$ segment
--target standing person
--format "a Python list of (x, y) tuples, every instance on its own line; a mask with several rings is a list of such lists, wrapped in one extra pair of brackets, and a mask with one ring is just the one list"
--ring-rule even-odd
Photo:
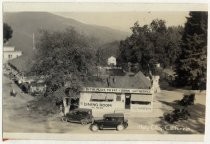
[(10, 95), (15, 97), (17, 93), (16, 92), (12, 87), (12, 91), (11, 89)]
[(30, 109), (30, 107), (28, 103), (27, 105), (27, 111), (31, 110)]

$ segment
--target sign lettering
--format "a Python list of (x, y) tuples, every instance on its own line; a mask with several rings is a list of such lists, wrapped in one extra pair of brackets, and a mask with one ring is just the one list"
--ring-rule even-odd
[(112, 104), (110, 103), (104, 103), (90, 102), (84, 102), (84, 103), (83, 107), (88, 108), (101, 109), (108, 108), (112, 108)]
[(152, 94), (150, 89), (131, 89), (115, 88), (98, 88), (90, 87), (86, 87), (81, 90), (84, 92), (101, 92), (114, 93), (112, 92), (117, 93), (135, 93), (146, 94), (150, 95)]

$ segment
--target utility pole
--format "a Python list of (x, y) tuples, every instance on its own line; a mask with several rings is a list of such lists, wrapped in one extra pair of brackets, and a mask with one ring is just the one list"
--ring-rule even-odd
[(37, 49), (36, 48), (35, 43), (35, 36), (33, 32), (33, 50)]

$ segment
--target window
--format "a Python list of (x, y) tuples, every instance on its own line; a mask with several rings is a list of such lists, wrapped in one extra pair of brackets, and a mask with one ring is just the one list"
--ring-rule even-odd
[(114, 99), (114, 95), (113, 94), (99, 93), (93, 93), (91, 96), (91, 101), (102, 102), (112, 102)]
[(111, 121), (113, 119), (110, 117), (105, 117), (104, 119), (108, 121)]
[(91, 96), (91, 101), (102, 102), (102, 101), (106, 101), (106, 95), (103, 93), (93, 93)]
[(91, 101), (98, 102), (104, 102), (106, 100), (98, 99), (91, 99)]
[(121, 101), (121, 94), (117, 94), (116, 99), (116, 101)]
[(8, 55), (8, 58), (11, 59), (12, 57), (12, 55)]
[(150, 105), (152, 103), (148, 101), (133, 101), (130, 103), (134, 104), (145, 105)]
[(112, 102), (114, 100), (112, 99), (106, 99), (107, 102)]
[(114, 100), (114, 94), (106, 94), (106, 101), (111, 102)]

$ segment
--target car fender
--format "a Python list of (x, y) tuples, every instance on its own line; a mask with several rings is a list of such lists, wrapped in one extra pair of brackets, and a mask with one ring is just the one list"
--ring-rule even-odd
[(99, 126), (99, 129), (103, 129), (104, 125), (103, 127), (103, 124), (97, 126)]

